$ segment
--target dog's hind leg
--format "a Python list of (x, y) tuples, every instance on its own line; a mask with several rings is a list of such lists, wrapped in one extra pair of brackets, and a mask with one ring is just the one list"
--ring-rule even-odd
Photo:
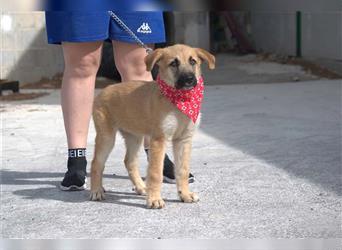
[(137, 194), (141, 194), (141, 195), (146, 193), (146, 188), (145, 184), (140, 175), (138, 163), (138, 154), (139, 150), (141, 147), (143, 139), (143, 136), (139, 136), (135, 135), (125, 132), (122, 131), (121, 133), (123, 136), (125, 141), (126, 147), (126, 153), (124, 161), (127, 170), (130, 178), (134, 186), (134, 189)]
[(103, 200), (105, 197), (104, 193), (105, 191), (102, 184), (103, 172), (105, 165), (107, 159), (114, 146), (117, 129), (108, 121), (103, 113), (99, 111), (95, 111), (93, 114), (95, 127), (97, 132), (95, 140), (95, 146), (94, 157), (92, 161), (91, 170), (91, 187), (90, 200)]

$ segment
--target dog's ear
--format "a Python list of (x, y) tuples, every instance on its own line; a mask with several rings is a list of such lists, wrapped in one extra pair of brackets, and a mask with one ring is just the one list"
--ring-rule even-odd
[(145, 62), (147, 71), (152, 71), (152, 70), (154, 66), (161, 58), (163, 53), (163, 49), (156, 49), (151, 53), (146, 56), (144, 60)]
[(212, 55), (212, 54), (205, 50), (200, 48), (197, 48), (195, 49), (198, 56), (201, 60), (205, 60), (208, 63), (209, 69), (214, 69), (215, 67), (215, 56)]

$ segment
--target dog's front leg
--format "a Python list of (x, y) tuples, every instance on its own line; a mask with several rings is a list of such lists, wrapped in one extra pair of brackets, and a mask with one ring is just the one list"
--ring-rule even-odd
[(162, 176), (163, 170), (163, 163), (165, 155), (165, 138), (151, 138), (150, 144), (149, 161), (149, 167), (148, 167), (146, 184), (147, 190), (147, 208), (163, 208), (165, 205), (165, 203), (161, 197), (161, 189), (163, 174)]
[(177, 187), (179, 198), (184, 202), (188, 203), (197, 202), (199, 199), (196, 193), (190, 192), (189, 187), (188, 179), (190, 170), (190, 161), (192, 145), (192, 138), (185, 139), (179, 139), (173, 141), (173, 146), (175, 166), (175, 171)]

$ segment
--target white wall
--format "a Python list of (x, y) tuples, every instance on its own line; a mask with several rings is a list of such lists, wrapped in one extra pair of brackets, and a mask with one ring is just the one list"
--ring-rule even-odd
[(303, 13), (302, 30), (302, 52), (304, 57), (314, 57), (327, 58), (339, 60), (342, 60), (342, 12), (330, 12), (328, 13), (322, 12), (318, 13)]
[(1, 74), (0, 78), (3, 79), (19, 80), (21, 82), (33, 82), (38, 81), (43, 78), (51, 78), (56, 74), (62, 72), (63, 68), (63, 63), (62, 52), (60, 46), (48, 45), (47, 42), (45, 27), (45, 17), (44, 12), (8, 12), (2, 11), (0, 16), (1, 24), (1, 42), (0, 47), (1, 59), (0, 70)]
[(273, 52), (281, 54), (296, 55), (296, 19), (295, 12), (298, 10), (302, 11), (302, 53), (303, 57), (328, 59), (333, 60), (342, 60), (342, 0), (303, 0), (299, 1), (291, 0), (286, 1), (280, 0), (261, 0), (257, 1), (244, 1), (251, 13), (252, 38), (258, 51)]
[(271, 52), (279, 54), (291, 55), (295, 55), (296, 51), (296, 30), (295, 13), (288, 13), (266, 12), (251, 12), (251, 36), (253, 40), (255, 46), (258, 51)]
[(210, 49), (210, 36), (209, 13), (204, 11), (202, 12), (195, 11), (193, 12), (174, 12), (170, 14), (173, 16), (173, 23), (170, 23), (172, 30), (170, 35), (172, 36), (170, 40), (174, 43), (183, 43), (191, 46), (200, 47), (204, 49)]
[(242, 10), (246, 10), (258, 12), (292, 12), (300, 10), (300, 11), (313, 12), (325, 12), (338, 11), (342, 11), (342, 1), (340, 0), (281, 0), (239, 0)]

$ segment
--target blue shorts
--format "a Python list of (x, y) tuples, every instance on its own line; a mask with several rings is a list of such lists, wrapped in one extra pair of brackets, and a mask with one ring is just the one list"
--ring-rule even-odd
[[(106, 11), (83, 12), (77, 11), (70, 12), (62, 11), (46, 11), (46, 24), (48, 43), (53, 44), (60, 44), (63, 42), (85, 42), (109, 40), (113, 40), (132, 43), (137, 42), (112, 19)], [(115, 11), (114, 13), (145, 43), (160, 43), (165, 42), (165, 33), (163, 16), (163, 12), (140, 11), (142, 12), (122, 12)]]

